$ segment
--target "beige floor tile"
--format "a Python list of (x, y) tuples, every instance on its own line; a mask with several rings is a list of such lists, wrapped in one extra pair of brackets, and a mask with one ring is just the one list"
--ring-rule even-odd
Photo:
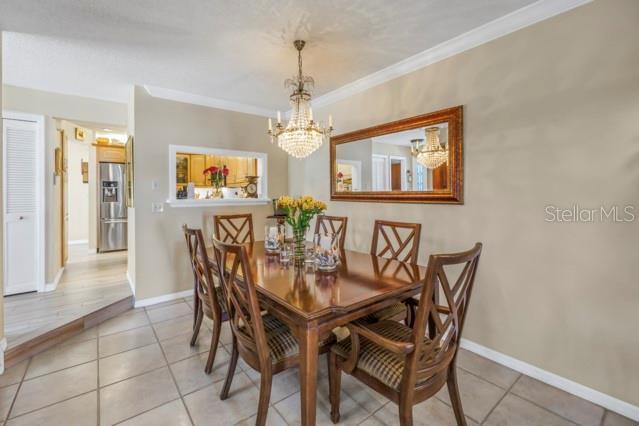
[(39, 426), (43, 425), (52, 426), (86, 426), (97, 425), (97, 392), (94, 391), (89, 393), (64, 401), (10, 420), (7, 424), (9, 426)]
[(29, 379), (35, 377), (76, 365), (82, 364), (97, 359), (97, 338), (85, 341), (76, 343), (60, 345), (56, 346), (33, 357), (27, 371), (25, 379)]
[(62, 344), (68, 344), (80, 342), (93, 339), (98, 337), (98, 326), (92, 327), (77, 334), (66, 340)]
[(606, 411), (605, 417), (603, 422), (603, 426), (639, 426), (639, 422), (636, 422), (630, 419), (610, 411)]
[[(220, 337), (220, 341), (222, 344), (230, 346), (232, 343), (232, 332), (229, 324), (227, 320), (222, 324), (221, 328)], [(209, 322), (208, 327), (211, 328), (211, 324)]]
[(509, 389), (520, 375), (520, 373), (464, 349), (460, 349), (458, 353), (457, 362), (457, 366), (462, 368), (492, 383), (505, 389)]
[(258, 390), (251, 381), (243, 372), (236, 374), (233, 381), (228, 399), (224, 401), (219, 400), (219, 394), (223, 385), (222, 381), (215, 383), (196, 392), (187, 395), (184, 399), (195, 425), (206, 425), (211, 424), (211, 419), (215, 419), (216, 423), (222, 425), (232, 424), (256, 414), (258, 403)]
[[(270, 401), (274, 404), (300, 390), (299, 373), (298, 368), (292, 368), (279, 373), (273, 377)], [(250, 368), (245, 372), (259, 389), (261, 376), (259, 372), (258, 372)]]
[(19, 384), (16, 384), (0, 388), (0, 422), (6, 419), (10, 408), (15, 396), (19, 386)]
[[(436, 398), (432, 398), (428, 400), (418, 404), (413, 407), (413, 424), (416, 426), (454, 426), (457, 424), (455, 418), (454, 413), (451, 407)], [(389, 402), (361, 424), (367, 426), (386, 425), (399, 425), (399, 409), (396, 403)], [(479, 425), (469, 418), (465, 418), (468, 426)]]
[(576, 423), (583, 425), (600, 425), (604, 413), (604, 409), (592, 403), (534, 379), (527, 376), (522, 376), (513, 387), (511, 392)]
[(187, 412), (181, 399), (177, 399), (139, 415), (119, 424), (122, 426), (190, 426), (191, 422)]
[(148, 306), (144, 308), (147, 312), (148, 311), (169, 306), (174, 304), (181, 303), (185, 302), (184, 299), (174, 299), (168, 301)]
[[(230, 357), (222, 346), (217, 352), (212, 372), (207, 375), (204, 370), (208, 357), (208, 353), (200, 354), (172, 364), (170, 366), (180, 390), (183, 395), (187, 394), (211, 384), (225, 379), (227, 372)], [(241, 371), (236, 368), (236, 372)]]
[(149, 323), (148, 319), (144, 310), (137, 311), (131, 311), (108, 320), (99, 325), (99, 329), (98, 332), (100, 336), (104, 336), (148, 325)]
[[(505, 390), (483, 380), (463, 370), (458, 369), (458, 378), (462, 404), (465, 415), (477, 422), (481, 423), (492, 409), (504, 395)], [(450, 405), (450, 400), (447, 386), (444, 386), (437, 394), (438, 398)]]
[(154, 323), (172, 319), (187, 315), (190, 315), (192, 319), (193, 312), (191, 308), (184, 302), (181, 302), (153, 309), (147, 309), (147, 313), (152, 323)]
[(0, 375), (0, 387), (3, 387), (14, 384), (19, 383), (22, 379), (25, 373), (29, 360), (25, 360), (21, 362), (6, 369), (2, 375)]
[(93, 361), (23, 382), (16, 399), (11, 415), (12, 417), (53, 404), (72, 397), (88, 392), (97, 388), (97, 362)]
[(155, 335), (151, 326), (145, 326), (99, 338), (99, 355), (101, 358), (148, 345), (157, 341), (156, 340)]
[(509, 393), (492, 412), (484, 424), (488, 426), (494, 425), (497, 426), (511, 425), (526, 426), (536, 426), (540, 425), (549, 426), (565, 426), (572, 425), (572, 423), (517, 396)]
[(99, 369), (100, 387), (105, 386), (149, 371), (160, 367), (166, 365), (165, 359), (161, 351), (159, 344), (155, 343), (150, 345), (132, 350), (108, 357), (99, 360)]
[[(267, 415), (266, 426), (288, 426), (286, 422), (276, 410), (271, 406)], [(256, 424), (257, 415), (253, 416), (235, 424), (235, 426), (252, 426)]]
[[(180, 335), (188, 334), (192, 332), (193, 322), (192, 316), (187, 315), (182, 317), (161, 322), (154, 323), (153, 326), (159, 340), (165, 340)], [(202, 333), (207, 331), (204, 326), (201, 331)]]
[[(279, 402), (274, 405), (277, 410), (288, 424), (295, 425), (301, 424), (301, 410), (300, 393), (297, 392), (292, 395)], [(330, 419), (330, 411), (327, 411), (318, 404), (316, 411), (316, 423), (318, 426), (331, 425), (333, 424)], [(340, 425), (345, 424), (354, 424), (352, 423), (346, 423), (344, 417), (340, 421)]]
[(104, 426), (111, 425), (162, 405), (180, 397), (167, 367), (105, 387), (100, 390), (100, 424)]
[[(160, 343), (169, 362), (170, 363), (184, 359), (197, 354), (209, 351), (212, 337), (211, 332), (206, 327), (202, 327), (195, 345), (190, 347), (190, 341), (193, 333), (191, 333), (175, 336), (165, 340), (161, 340)], [(224, 346), (218, 342), (218, 349)]]
[(353, 377), (342, 373), (341, 382), (341, 389), (342, 393), (345, 393), (370, 413), (374, 412), (385, 404), (389, 402), (387, 398), (362, 383)]

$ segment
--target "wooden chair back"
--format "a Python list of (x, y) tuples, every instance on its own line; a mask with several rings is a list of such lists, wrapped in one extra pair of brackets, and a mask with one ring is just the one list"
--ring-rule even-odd
[(338, 243), (339, 249), (343, 251), (345, 242), (347, 223), (348, 219), (347, 217), (323, 215), (320, 215), (316, 217), (315, 234), (322, 232), (327, 233), (332, 233), (335, 239)]
[[(445, 375), (456, 356), (472, 291), (482, 247), (482, 243), (477, 243), (473, 248), (465, 252), (450, 254), (431, 255), (429, 261), (411, 339), (416, 348), (407, 361), (403, 379), (405, 385), (412, 389), (416, 380), (420, 382), (441, 373)], [(454, 282), (449, 281), (450, 270), (461, 270)], [(430, 340), (425, 343), (423, 338), (427, 331)]]
[(205, 316), (221, 322), (221, 311), (215, 288), (215, 283), (212, 271), (212, 265), (208, 258), (202, 231), (199, 229), (189, 228), (185, 223), (183, 230), (186, 240), (189, 252), (192, 267), (195, 278), (196, 292), (196, 297), (202, 302), (201, 306)]
[(422, 224), (376, 220), (375, 222), (370, 254), (375, 256), (386, 257), (404, 262), (416, 263), (419, 249), (421, 226)]
[(221, 284), (230, 324), (240, 355), (248, 360), (249, 364), (259, 364), (260, 368), (267, 368), (270, 364), (266, 335), (252, 272), (250, 268), (247, 251), (244, 245), (230, 244), (214, 239), (213, 243), (215, 258), (215, 268)]
[(222, 215), (215, 215), (214, 220), (215, 238), (222, 242), (226, 243), (237, 244), (254, 243), (254, 234), (252, 218), (252, 214), (246, 214)]

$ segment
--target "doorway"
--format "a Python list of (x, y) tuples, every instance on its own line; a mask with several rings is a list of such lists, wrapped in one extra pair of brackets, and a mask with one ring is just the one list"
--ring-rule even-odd
[(407, 189), (406, 157), (398, 156), (389, 156), (390, 164), (390, 185), (392, 191), (403, 191)]

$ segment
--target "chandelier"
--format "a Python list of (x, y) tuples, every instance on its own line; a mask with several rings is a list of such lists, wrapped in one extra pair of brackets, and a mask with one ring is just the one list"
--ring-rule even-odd
[(441, 146), (439, 139), (439, 127), (430, 127), (425, 129), (426, 139), (427, 141), (424, 147), (424, 139), (411, 139), (411, 154), (415, 157), (417, 162), (426, 167), (432, 169), (436, 168), (448, 161), (448, 149)]
[(290, 119), (285, 128), (281, 123), (281, 112), (277, 111), (277, 122), (274, 129), (270, 117), (268, 123), (271, 144), (277, 141), (279, 147), (295, 158), (305, 158), (320, 147), (325, 139), (329, 137), (332, 130), (332, 118), (329, 114), (328, 127), (323, 127), (323, 123), (317, 123), (313, 118), (313, 113), (310, 104), (314, 82), (312, 77), (303, 75), (302, 68), (302, 59), (301, 52), (305, 45), (305, 40), (295, 40), (294, 45), (298, 52), (298, 75), (285, 81), (285, 87), (292, 89), (290, 97), (290, 104), (292, 108)]

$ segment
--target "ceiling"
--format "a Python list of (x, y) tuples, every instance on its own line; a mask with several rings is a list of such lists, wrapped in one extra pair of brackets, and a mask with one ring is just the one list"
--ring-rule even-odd
[(130, 84), (148, 85), (268, 109), (287, 109), (288, 96), (282, 81), (296, 72), (296, 54), (291, 42), (298, 38), (307, 40), (304, 56), (304, 71), (316, 79), (316, 96), (327, 93), (531, 4), (535, 0), (253, 0), (135, 0), (103, 0), (91, 1), (69, 0), (1, 0), (0, 5), (0, 28), (4, 30), (3, 59), (4, 82), (8, 84), (102, 99), (127, 102)]

